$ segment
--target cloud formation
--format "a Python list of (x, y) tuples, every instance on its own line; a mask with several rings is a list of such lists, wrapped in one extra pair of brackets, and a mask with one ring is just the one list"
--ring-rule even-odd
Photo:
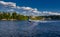
[(8, 2), (0, 1), (0, 5), (1, 4), (5, 6), (7, 6), (16, 7), (16, 3), (10, 2)]
[(40, 16), (53, 15), (60, 15), (60, 13), (57, 13), (45, 11), (41, 12), (40, 10), (39, 12), (37, 8), (25, 7), (16, 6), (16, 3), (10, 2), (8, 2), (0, 1), (0, 9), (1, 7), (0, 11), (2, 9), (4, 11), (15, 11), (21, 14), (29, 16)]

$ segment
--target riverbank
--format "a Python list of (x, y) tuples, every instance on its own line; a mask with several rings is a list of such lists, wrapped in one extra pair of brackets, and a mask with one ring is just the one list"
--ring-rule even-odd
[(28, 19), (37, 20), (44, 20), (42, 21), (47, 20), (60, 20), (60, 15), (56, 15), (44, 16), (29, 16), (25, 15), (27, 16), (20, 14), (19, 14), (15, 12), (10, 13), (12, 12), (0, 12), (0, 20), (30, 20)]
[(15, 19), (0, 19), (3, 20), (17, 20)]

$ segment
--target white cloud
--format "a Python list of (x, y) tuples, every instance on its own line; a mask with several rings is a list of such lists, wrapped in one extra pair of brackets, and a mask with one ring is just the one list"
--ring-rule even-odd
[(10, 6), (12, 8), (16, 8), (26, 10), (36, 10), (38, 9), (34, 9), (30, 7), (24, 7), (16, 6), (16, 3), (10, 2), (8, 2), (0, 1), (0, 4), (6, 6)]
[(1, 4), (5, 6), (9, 6), (16, 7), (16, 3), (10, 2), (8, 2), (0, 1), (0, 5)]
[(20, 9), (22, 8), (18, 6), (15, 8)]
[(6, 11), (10, 12), (13, 12), (15, 10), (13, 9), (10, 9)]
[[(45, 15), (60, 15), (60, 13), (54, 13), (54, 12), (43, 11), (42, 13), (41, 11), (38, 11), (38, 9), (37, 8), (31, 8), (31, 7), (20, 7), (20, 6), (16, 6), (16, 3), (13, 3), (13, 2), (4, 2), (4, 1), (0, 1), (0, 5), (2, 5), (2, 7), (6, 7), (4, 9), (7, 9), (7, 11), (16, 11), (16, 12), (20, 12), (21, 14), (23, 14), (23, 15), (28, 15), (29, 16), (33, 15), (33, 16), (45, 16)], [(9, 8), (8, 7), (9, 7)], [(2, 9), (3, 9), (3, 8)], [(8, 9), (7, 8), (8, 8)]]
[(55, 13), (57, 12), (53, 13), (55, 12), (50, 12), (47, 14), (56, 15), (60, 15), (60, 13)]
[(48, 15), (60, 15), (60, 13), (56, 12), (55, 12), (43, 11), (43, 14)]
[(32, 8), (28, 7), (21, 7), (22, 9), (27, 10), (34, 10)]

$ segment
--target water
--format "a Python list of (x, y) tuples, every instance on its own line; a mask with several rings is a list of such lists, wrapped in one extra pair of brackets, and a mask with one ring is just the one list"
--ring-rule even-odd
[(32, 21), (34, 22), (22, 21), (0, 21), (0, 37), (60, 37), (60, 21), (55, 21), (51, 22), (53, 21), (49, 21), (43, 22), (45, 21), (40, 22), (42, 21), (38, 22), (36, 22)]

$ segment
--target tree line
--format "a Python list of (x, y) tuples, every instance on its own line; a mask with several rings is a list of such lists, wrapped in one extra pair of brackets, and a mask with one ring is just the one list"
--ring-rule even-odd
[[(47, 20), (60, 20), (60, 15), (56, 15), (46, 16), (35, 16), (35, 18), (34, 18), (31, 16), (26, 16), (19, 14), (15, 12), (0, 12), (0, 20), (4, 20), (2, 19), (9, 20), (26, 20), (30, 19), (35, 20), (44, 20), (42, 19)], [(28, 18), (29, 17), (31, 18)]]
[(15, 12), (0, 12), (0, 20), (5, 19), (6, 20), (10, 20), (12, 19), (15, 20), (13, 19), (18, 20), (28, 20), (28, 16), (23, 16), (25, 15), (18, 14)]
[(60, 20), (60, 15), (51, 15), (49, 16), (37, 16), (34, 18), (30, 18), (33, 20)]

